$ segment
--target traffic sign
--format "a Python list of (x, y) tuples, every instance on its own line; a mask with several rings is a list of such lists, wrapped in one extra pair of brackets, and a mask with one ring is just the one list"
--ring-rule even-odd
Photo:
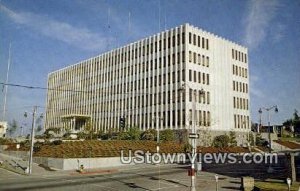
[(194, 133), (190, 133), (189, 136), (190, 139), (199, 139), (199, 134)]

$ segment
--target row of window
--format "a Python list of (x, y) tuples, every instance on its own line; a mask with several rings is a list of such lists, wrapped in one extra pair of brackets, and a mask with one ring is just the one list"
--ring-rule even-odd
[(233, 105), (235, 109), (239, 109), (248, 110), (249, 108), (249, 103), (248, 99), (243, 98), (233, 97)]
[[(114, 80), (114, 78), (119, 79), (123, 76), (127, 76), (137, 74), (141, 74), (145, 72), (150, 70), (150, 71), (167, 67), (171, 67), (171, 63), (172, 64), (174, 68), (176, 59), (175, 54), (172, 54), (172, 60), (171, 62), (171, 57), (169, 54), (167, 58), (165, 56), (160, 58), (144, 62), (138, 63), (133, 64), (135, 65), (131, 65), (124, 67), (120, 67), (113, 69), (110, 65), (110, 67), (105, 69), (107, 72), (104, 73), (104, 82), (108, 82)], [(184, 51), (180, 53), (177, 53), (177, 64), (180, 64), (185, 62), (185, 55), (184, 57), (185, 51)], [(180, 66), (176, 67), (179, 68), (179, 67)]]
[(232, 58), (239, 61), (246, 63), (247, 63), (247, 54), (244, 53), (236, 50), (234, 49), (232, 49)]
[(249, 116), (234, 114), (234, 127), (237, 128), (249, 129), (250, 128), (249, 123)]
[(207, 74), (199, 72), (193, 70), (189, 70), (189, 81), (194, 82), (202, 83), (203, 84), (209, 85), (209, 74)]
[(201, 55), (191, 51), (189, 51), (189, 62), (192, 63), (200, 65), (202, 64), (202, 66), (210, 67), (209, 66), (209, 57), (204, 55)]
[(247, 69), (248, 68), (244, 68), (236, 65), (233, 65), (233, 75), (239, 76), (242, 77), (247, 78), (247, 74), (248, 76), (247, 71), (248, 73)]
[(233, 81), (233, 91), (241, 92), (244, 93), (248, 93), (248, 84), (246, 83), (241, 82)]
[[(208, 111), (196, 110), (195, 119), (194, 119), (196, 123), (197, 126), (210, 126), (211, 124), (211, 116), (210, 111)], [(193, 121), (192, 115), (192, 111), (190, 108), (189, 113), (189, 124), (192, 125)]]
[(209, 40), (203, 37), (202, 38), (199, 36), (195, 34), (192, 34), (190, 31), (189, 36), (189, 44), (191, 44), (195, 46), (199, 46), (197, 47), (202, 48), (208, 50), (209, 50)]
[(126, 47), (123, 48), (116, 51), (121, 52), (123, 53), (119, 54), (121, 53), (115, 55), (115, 61), (116, 59), (119, 64), (121, 59), (122, 62), (123, 60), (127, 61), (131, 60), (136, 59), (139, 57), (147, 55), (147, 56), (162, 50), (170, 49), (172, 47), (179, 46), (181, 42), (181, 44), (185, 44), (185, 35), (184, 31), (183, 33), (175, 35), (172, 36), (172, 40), (171, 42), (171, 37), (160, 39), (150, 43), (148, 38), (146, 45), (141, 45), (142, 41), (135, 43), (135, 46), (140, 46), (137, 48), (133, 49), (129, 51), (125, 51)]
[[(209, 91), (205, 91), (197, 90), (189, 89), (189, 101), (192, 102), (193, 102), (193, 96), (196, 96), (194, 98), (196, 103), (210, 104), (210, 93)], [(193, 94), (194, 92), (194, 95)]]

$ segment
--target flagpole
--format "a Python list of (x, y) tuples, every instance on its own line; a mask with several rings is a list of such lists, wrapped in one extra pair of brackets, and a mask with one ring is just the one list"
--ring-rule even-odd
[[(3, 111), (3, 121), (5, 121), (6, 115), (6, 107), (7, 97), (8, 87), (7, 85), (4, 85), (4, 89), (5, 87), (4, 92), (5, 90), (4, 94), (4, 98)], [(11, 60), (11, 42), (9, 45), (9, 51), (8, 64), (6, 78), (6, 84), (8, 83), (9, 72)]]

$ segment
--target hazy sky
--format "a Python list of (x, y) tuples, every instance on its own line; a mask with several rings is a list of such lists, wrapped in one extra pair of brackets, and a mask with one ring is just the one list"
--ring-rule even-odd
[[(157, 33), (162, 30), (174, 27), (184, 23), (188, 23), (248, 47), (249, 54), (251, 107), (252, 121), (258, 122), (258, 108), (271, 106), (276, 104), (279, 108), (279, 114), (272, 114), (272, 123), (279, 123), (292, 115), (294, 109), (300, 110), (300, 39), (300, 1), (294, 0), (259, 0), (255, 1), (227, 0), (168, 0), (121, 0), (117, 1), (83, 0), (0, 0), (1, 7), (0, 12), (0, 82), (4, 82), (6, 77), (9, 43), (12, 42), (12, 62), (8, 82), (27, 85), (46, 87), (47, 73), (78, 62), (117, 47)], [(27, 123), (29, 129), (30, 119), (24, 120), (23, 115), (25, 110), (31, 111), (33, 105), (45, 106), (46, 94), (45, 90), (34, 90), (9, 87), (7, 105), (7, 120), (17, 119), (20, 125)], [(0, 87), (0, 117), (2, 120), (4, 93)], [(263, 121), (266, 125), (266, 113), (263, 113)], [(128, 23), (130, 11), (130, 31)], [(40, 108), (41, 113), (45, 108)]]

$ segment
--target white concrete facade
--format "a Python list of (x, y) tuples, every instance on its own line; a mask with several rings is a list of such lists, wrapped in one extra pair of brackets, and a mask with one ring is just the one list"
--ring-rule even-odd
[[(80, 129), (90, 119), (95, 131), (107, 131), (111, 129), (119, 132), (120, 128), (119, 120), (122, 116), (126, 118), (126, 126), (137, 126), (142, 130), (157, 128), (156, 124), (160, 121), (159, 128), (164, 129), (168, 128), (175, 129), (189, 128), (194, 120), (197, 128), (207, 128), (218, 131), (250, 131), (250, 115), (248, 53), (246, 48), (187, 24), (185, 24), (100, 55), (48, 74), (48, 85), (46, 119), (45, 124), (46, 128), (63, 128)], [(192, 112), (192, 91), (196, 91), (195, 104), (196, 113)], [(184, 93), (178, 91), (184, 82), (186, 88)], [(204, 96), (199, 95), (202, 88), (205, 92)], [(158, 116), (161, 120), (157, 120)]]

